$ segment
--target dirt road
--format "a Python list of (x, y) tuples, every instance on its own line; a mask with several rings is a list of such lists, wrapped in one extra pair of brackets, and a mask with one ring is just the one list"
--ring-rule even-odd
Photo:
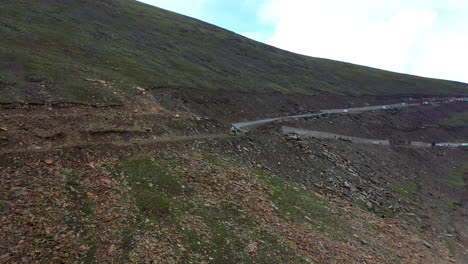
[(360, 113), (362, 112), (380, 110), (395, 108), (404, 108), (408, 107), (417, 106), (418, 104), (397, 103), (399, 104), (381, 105), (361, 107), (346, 109), (330, 109), (322, 110), (318, 113), (305, 114), (301, 115), (297, 115), (281, 117), (265, 119), (253, 121), (249, 121), (240, 123), (234, 123), (233, 125), (239, 129), (248, 131), (248, 127), (267, 123), (275, 121), (288, 119), (299, 118), (311, 117), (318, 116), (325, 114), (333, 114), (331, 113), (340, 114)]
[[(11, 155), (15, 153), (40, 152), (47, 152), (59, 149), (74, 147), (85, 147), (91, 145), (102, 145), (109, 144), (117, 146), (150, 144), (162, 142), (173, 142), (226, 137), (227, 133), (222, 132), (222, 124), (206, 124), (207, 128), (203, 131), (192, 130), (188, 135), (170, 135), (159, 131), (163, 127), (170, 127), (175, 126), (170, 122), (170, 118), (158, 113), (131, 113), (129, 120), (122, 112), (111, 110), (99, 110), (97, 115), (86, 112), (79, 111), (71, 113), (66, 109), (59, 109), (56, 113), (49, 110), (43, 113), (25, 112), (5, 115), (4, 124), (12, 126), (3, 134), (9, 134), (10, 138), (2, 138), (8, 145), (3, 145), (0, 155)], [(415, 106), (418, 104), (398, 103), (400, 104), (368, 106), (349, 109), (330, 109), (322, 110), (318, 113), (288, 116), (238, 123), (232, 125), (243, 131), (253, 130), (256, 126), (280, 120), (311, 117), (330, 114), (349, 114), (396, 108), (403, 108)], [(321, 138), (339, 139), (359, 143), (390, 145), (389, 141), (346, 136), (330, 133), (293, 128), (289, 127), (281, 132), (286, 133), (293, 133)], [(176, 118), (185, 124), (179, 127), (183, 130), (187, 130), (200, 122), (189, 116), (182, 118), (177, 113)], [(431, 143), (411, 142), (410, 146), (421, 147), (430, 147)], [(440, 146), (457, 147), (464, 144), (461, 143), (444, 143)]]
[[(297, 128), (287, 127), (283, 126), (280, 130), (280, 133), (285, 134), (294, 134), (316, 138), (321, 139), (333, 139), (347, 141), (355, 143), (369, 144), (382, 145), (398, 145), (412, 147), (433, 147), (432, 143), (428, 143), (415, 141), (402, 143), (393, 143), (389, 140), (383, 140), (373, 139), (354, 137), (325, 132), (308, 130)], [(468, 146), (468, 143), (437, 143), (433, 145), (436, 147), (463, 147)]]

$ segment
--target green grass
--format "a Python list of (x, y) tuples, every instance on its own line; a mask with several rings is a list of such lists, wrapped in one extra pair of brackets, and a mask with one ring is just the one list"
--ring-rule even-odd
[[(195, 255), (198, 262), (223, 263), (306, 263), (305, 258), (293, 249), (292, 245), (284, 241), (270, 228), (260, 223), (249, 213), (242, 209), (242, 205), (229, 201), (219, 204), (207, 206), (204, 201), (199, 199), (196, 193), (185, 187), (186, 183), (182, 175), (178, 175), (177, 165), (186, 166), (190, 165), (176, 161), (162, 160), (150, 158), (141, 158), (117, 166), (114, 171), (114, 177), (123, 177), (128, 190), (129, 198), (133, 201), (138, 209), (136, 213), (138, 221), (135, 222), (122, 232), (122, 242), (121, 247), (127, 257), (132, 248), (135, 233), (140, 232), (148, 227), (143, 219), (147, 218), (154, 223), (170, 223), (183, 233), (182, 245), (191, 253), (191, 259)], [(187, 215), (198, 216), (207, 227), (210, 236), (205, 236), (185, 226), (181, 221)], [(246, 247), (253, 242), (258, 242), (258, 250), (253, 254), (246, 252)], [(202, 157), (208, 161), (214, 161), (213, 165), (219, 165), (219, 160), (216, 156), (204, 153)], [(177, 253), (183, 255), (184, 251)]]
[(415, 180), (404, 180), (398, 183), (390, 184), (389, 186), (394, 192), (398, 194), (410, 201), (416, 201), (416, 198), (414, 194), (418, 189), (418, 188), (417, 184)]
[(445, 237), (442, 237), (442, 241), (445, 247), (453, 254), (455, 250), (453, 239), (447, 236), (443, 236)]
[(468, 164), (462, 164), (464, 165), (459, 165), (454, 167), (452, 170), (452, 176), (448, 178), (443, 180), (446, 183), (456, 188), (462, 188), (466, 186), (465, 179), (465, 174), (468, 174)]
[(372, 212), (380, 216), (385, 217), (395, 217), (399, 216), (402, 212), (392, 210), (397, 203), (394, 201), (389, 200), (384, 203), (385, 204), (379, 205), (375, 205), (375, 203), (371, 209), (369, 209), (366, 204), (363, 200), (355, 200), (354, 203), (356, 206), (364, 210)]
[(63, 177), (63, 180), (66, 185), (71, 186), (77, 187), (78, 186), (81, 184), (81, 175), (74, 172), (67, 171), (63, 171), (62, 173)]
[(122, 197), (124, 203), (128, 200), (135, 204), (136, 210), (130, 213), (136, 217), (129, 219), (126, 227), (119, 231), (122, 242), (119, 247), (123, 250), (123, 257), (120, 263), (127, 263), (130, 252), (133, 250), (135, 235), (149, 227), (145, 224), (148, 221), (156, 223), (163, 220), (175, 221), (174, 209), (178, 207), (177, 200), (173, 198), (184, 193), (179, 175), (169, 170), (177, 163), (164, 160), (156, 160), (150, 157), (144, 157), (127, 162), (119, 165), (110, 170), (112, 176), (121, 181), (127, 191)]
[(313, 230), (320, 232), (328, 236), (339, 238), (350, 234), (350, 229), (346, 226), (343, 225), (343, 220), (339, 218), (333, 213), (330, 210), (326, 201), (314, 195), (310, 190), (306, 190), (293, 183), (289, 183), (279, 178), (266, 176), (266, 172), (260, 172), (260, 178), (273, 188), (270, 198), (271, 200), (278, 208), (277, 212), (279, 216), (286, 221), (298, 223), (307, 225)]
[[(120, 229), (121, 242), (117, 247), (123, 251), (122, 263), (128, 262), (137, 237), (156, 228), (171, 230), (171, 239), (178, 238), (177, 244), (172, 240), (171, 250), (183, 262), (188, 259), (196, 263), (308, 263), (313, 262), (298, 251), (297, 246), (287, 239), (276, 229), (276, 225), (262, 220), (262, 216), (253, 212), (239, 199), (230, 199), (229, 194), (211, 185), (216, 183), (215, 179), (228, 167), (233, 169), (241, 165), (232, 164), (227, 160), (215, 155), (203, 152), (194, 152), (194, 158), (182, 159), (167, 155), (161, 158), (146, 157), (123, 163), (113, 168), (113, 176), (119, 179), (125, 191), (124, 196), (135, 205), (126, 227)], [(277, 177), (270, 176), (267, 172), (257, 168), (249, 168), (254, 174), (246, 174), (241, 177), (253, 177), (267, 186), (265, 194), (275, 207), (273, 216), (283, 227), (301, 227), (312, 231), (319, 236), (361, 247), (369, 247), (398, 263), (395, 255), (376, 243), (372, 237), (382, 233), (382, 229), (375, 225), (365, 216), (347, 211), (346, 215), (341, 216), (335, 212), (341, 209), (324, 199), (317, 196), (310, 190)], [(418, 190), (417, 183), (411, 179), (388, 186), (395, 192), (411, 202), (415, 202), (416, 198), (412, 193)], [(399, 215), (391, 210), (392, 200), (379, 207), (374, 205), (373, 211), (379, 215), (395, 217)], [(76, 176), (65, 179), (72, 185), (80, 181)], [(158, 239), (167, 240), (166, 233), (158, 233)], [(458, 202), (446, 200), (448, 206), (456, 206)], [(254, 251), (248, 252), (249, 245), (254, 245)], [(370, 241), (368, 245), (362, 245), (362, 240)], [(203, 170), (201, 175), (192, 173)], [(242, 181), (234, 177), (228, 180)], [(357, 228), (356, 222), (363, 227)], [(365, 209), (365, 203), (360, 205)]]
[[(67, 0), (54, 3), (44, 0), (5, 0), (0, 3), (0, 35), (0, 86), (4, 91), (0, 96), (0, 103), (13, 102), (76, 102), (96, 104), (113, 104), (130, 102), (137, 91), (135, 86), (151, 89), (162, 87), (190, 87), (204, 89), (227, 89), (245, 92), (258, 92), (263, 93), (278, 92), (287, 94), (296, 93), (311, 95), (325, 94), (346, 95), (443, 95), (468, 94), (468, 85), (458, 83), (399, 74), (340, 62), (303, 56), (280, 50), (251, 40), (220, 28), (131, 0), (116, 0), (109, 3), (98, 1), (81, 1)], [(91, 82), (86, 79), (106, 80), (109, 85)], [(46, 88), (38, 88), (35, 84), (44, 84)]]
[[(96, 202), (88, 196), (84, 195), (72, 195), (77, 203), (79, 211), (80, 210), (87, 216), (91, 218), (94, 217), (94, 214), (96, 206)], [(62, 172), (64, 183), (74, 192), (73, 190), (79, 190), (85, 194), (87, 189), (81, 184), (81, 175), (74, 172), (66, 172)]]
[(181, 195), (184, 191), (179, 176), (176, 174), (170, 173), (168, 169), (169, 164), (162, 163), (149, 158), (142, 158), (125, 164), (117, 168), (118, 172), (124, 174), (130, 188), (130, 194), (136, 205), (147, 218), (158, 220), (156, 219), (170, 215), (170, 211), (174, 196)]
[(86, 256), (83, 260), (83, 263), (87, 264), (91, 264), (96, 263), (95, 259), (95, 255), (96, 255), (98, 248), (97, 243), (98, 242), (94, 241), (91, 246), (90, 250), (89, 250), (87, 255)]
[[(260, 169), (252, 168), (251, 170), (258, 174), (260, 178), (272, 188), (269, 199), (277, 206), (277, 213), (280, 218), (289, 223), (304, 225), (316, 232), (324, 235), (329, 238), (339, 241), (346, 241), (349, 243), (362, 246), (361, 241), (364, 240), (371, 242), (367, 246), (372, 247), (382, 253), (390, 259), (396, 259), (393, 253), (374, 244), (369, 234), (378, 234), (381, 230), (369, 223), (367, 219), (361, 215), (357, 215), (353, 213), (347, 212), (347, 218), (341, 218), (333, 211), (338, 209), (325, 199), (317, 197), (313, 192), (294, 183), (288, 182), (277, 177), (268, 176), (268, 173)], [(350, 226), (354, 220), (366, 226), (366, 232), (361, 232)], [(377, 207), (373, 207), (377, 214), (383, 214)], [(391, 215), (389, 208), (385, 215)], [(359, 239), (354, 238), (354, 234), (358, 235)]]
[[(268, 227), (258, 223), (250, 214), (242, 210), (240, 205), (228, 203), (217, 206), (207, 207), (198, 207), (190, 213), (201, 217), (208, 227), (211, 237), (205, 237), (201, 236), (191, 229), (184, 232), (184, 243), (189, 250), (202, 256), (200, 261), (205, 260), (214, 263), (308, 263), (300, 253), (293, 249), (292, 245), (282, 239), (272, 230)], [(245, 251), (249, 243), (256, 243), (257, 251), (250, 253)]]
[(454, 209), (458, 208), (461, 204), (462, 203), (458, 200), (450, 199), (445, 199), (443, 200), (446, 205), (453, 209)]
[[(75, 223), (77, 227), (86, 223), (82, 221), (92, 222), (95, 217), (96, 201), (87, 196), (86, 194), (88, 190), (81, 182), (82, 175), (77, 173), (73, 171), (62, 171), (63, 181), (68, 190), (67, 195), (69, 200), (73, 206), (70, 207), (71, 215), (77, 215), (76, 220), (84, 216), (85, 220)], [(87, 234), (91, 234), (87, 237), (85, 242), (90, 248), (85, 257), (82, 259), (83, 263), (95, 263), (95, 255), (97, 251), (97, 242), (96, 231), (92, 228), (88, 226), (84, 226), (83, 229), (85, 229)]]
[(220, 159), (217, 155), (202, 151), (196, 151), (196, 153), (198, 153), (202, 156), (204, 160), (212, 164), (219, 165), (221, 164), (221, 160)]
[(252, 172), (258, 175), (264, 179), (266, 179), (268, 177), (268, 173), (264, 170), (254, 167), (252, 167), (250, 168)]
[(468, 113), (456, 113), (449, 119), (441, 121), (440, 124), (445, 126), (456, 127), (461, 127), (468, 126)]

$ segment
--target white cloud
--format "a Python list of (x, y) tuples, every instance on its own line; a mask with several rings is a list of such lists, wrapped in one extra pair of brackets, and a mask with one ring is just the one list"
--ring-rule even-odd
[(295, 52), (316, 57), (320, 57), (360, 64), (383, 69), (431, 77), (449, 79), (468, 82), (468, 75), (462, 71), (467, 68), (468, 54), (465, 49), (468, 45), (468, 1), (456, 0), (354, 0), (272, 0), (261, 9), (260, 18), (266, 23), (273, 23), (277, 26), (274, 34), (266, 43)]
[(462, 35), (450, 33), (442, 33), (433, 35), (428, 38), (427, 44), (422, 47), (418, 55), (414, 60), (412, 65), (414, 74), (429, 76), (440, 76), (445, 79), (456, 80), (468, 83), (468, 52), (466, 51), (468, 46), (468, 35)]

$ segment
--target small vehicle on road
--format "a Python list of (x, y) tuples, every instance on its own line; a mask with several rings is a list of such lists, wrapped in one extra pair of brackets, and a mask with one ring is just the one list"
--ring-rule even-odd
[(238, 135), (238, 131), (236, 127), (232, 126), (231, 127), (229, 130), (229, 134), (230, 136), (234, 136)]

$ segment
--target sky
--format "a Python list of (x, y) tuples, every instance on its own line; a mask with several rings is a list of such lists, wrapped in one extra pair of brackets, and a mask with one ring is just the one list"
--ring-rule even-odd
[(286, 50), (305, 55), (353, 63), (386, 70), (428, 77), (458, 81), (468, 83), (468, 0), (302, 0), (140, 0), (146, 3), (208, 22), (261, 42)]

